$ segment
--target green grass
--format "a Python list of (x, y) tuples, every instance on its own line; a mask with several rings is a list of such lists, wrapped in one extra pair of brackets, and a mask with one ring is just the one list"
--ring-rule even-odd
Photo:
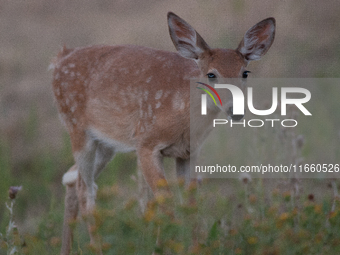
[[(204, 182), (198, 187), (193, 186), (188, 190), (179, 185), (184, 202), (180, 203), (171, 196), (161, 196), (149, 202), (145, 214), (141, 213), (135, 193), (126, 194), (126, 188), (117, 184), (103, 187), (98, 191), (98, 208), (94, 215), (96, 221), (94, 230), (100, 234), (104, 254), (150, 254), (154, 251), (164, 254), (338, 254), (340, 250), (340, 212), (339, 201), (336, 201), (335, 210), (332, 211), (332, 199), (331, 192), (327, 192), (321, 199), (315, 194), (302, 194), (296, 197), (292, 190), (268, 189), (264, 181), (259, 179), (246, 184), (237, 180)], [(29, 234), (21, 233), (21, 254), (59, 254), (61, 244), (60, 237), (62, 221), (62, 211), (60, 205), (52, 201), (48, 212), (40, 218), (35, 233)], [(84, 222), (80, 218), (76, 223), (72, 223), (75, 230), (75, 239), (73, 247), (73, 254), (95, 254), (89, 243), (89, 239)], [(235, 193), (230, 196), (223, 188), (223, 184), (228, 184)], [(1, 254), (5, 254), (6, 247), (2, 246), (3, 250)]]

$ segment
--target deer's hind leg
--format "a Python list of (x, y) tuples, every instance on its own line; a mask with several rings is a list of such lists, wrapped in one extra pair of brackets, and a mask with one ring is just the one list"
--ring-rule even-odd
[(85, 217), (87, 224), (91, 241), (91, 244), (98, 246), (98, 253), (101, 253), (100, 248), (98, 235), (93, 233), (94, 225), (94, 220), (91, 214), (93, 212), (95, 205), (95, 199), (97, 190), (97, 186), (95, 183), (95, 179), (99, 176), (100, 172), (104, 169), (107, 163), (111, 160), (114, 155), (114, 149), (107, 145), (96, 140), (89, 140), (82, 150), (75, 153), (76, 164), (70, 168), (70, 170), (63, 176), (63, 182), (66, 187), (65, 207), (63, 231), (62, 246), (62, 250), (61, 254), (69, 254), (71, 249), (73, 233), (69, 223), (76, 219), (80, 208), (81, 215)]
[(95, 201), (97, 189), (97, 185), (95, 184), (95, 180), (99, 175), (106, 165), (112, 158), (114, 154), (114, 150), (113, 147), (108, 146), (101, 142), (94, 140), (96, 141), (90, 141), (85, 150), (82, 154), (78, 156), (77, 164), (79, 164), (79, 172), (77, 182), (77, 191), (81, 214), (85, 217), (92, 245), (95, 245), (100, 251), (100, 244), (99, 236), (95, 232), (95, 221), (91, 214), (92, 214), (95, 208)]
[(71, 222), (76, 220), (79, 210), (77, 192), (76, 188), (76, 184), (78, 173), (77, 166), (73, 165), (63, 176), (63, 183), (66, 187), (65, 203), (64, 216), (63, 228), (62, 241), (62, 245), (61, 254), (66, 255), (70, 253), (73, 240), (73, 231), (70, 225)]

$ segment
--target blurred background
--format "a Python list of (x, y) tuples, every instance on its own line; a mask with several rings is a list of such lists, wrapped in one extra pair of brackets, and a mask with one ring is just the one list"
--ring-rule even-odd
[[(16, 0), (0, 0), (0, 194), (0, 228), (8, 223), (1, 223), (8, 187), (12, 185), (23, 185), (19, 213), (23, 218), (30, 218), (30, 222), (22, 222), (22, 228), (29, 231), (34, 229), (36, 219), (54, 204), (62, 211), (63, 189), (61, 182), (62, 175), (73, 163), (68, 137), (59, 120), (51, 89), (52, 72), (47, 70), (50, 62), (64, 44), (68, 47), (79, 47), (94, 44), (137, 44), (164, 50), (175, 51), (168, 33), (166, 16), (168, 11), (174, 12), (193, 26), (202, 36), (211, 47), (236, 48), (249, 27), (268, 17), (275, 17), (277, 26), (275, 42), (269, 52), (261, 61), (251, 63), (249, 69), (254, 77), (311, 77), (315, 78), (340, 76), (340, 47), (339, 42), (340, 2), (336, 0), (320, 1), (271, 0), (255, 1), (236, 0), (188, 1), (164, 1), (148, 0), (138, 1), (122, 0), (110, 1), (104, 0), (86, 1)], [(111, 171), (105, 181), (112, 182), (117, 178), (127, 178), (134, 173), (135, 157), (129, 154), (117, 158), (114, 164), (119, 165), (122, 177)], [(134, 159), (126, 163), (126, 158)]]

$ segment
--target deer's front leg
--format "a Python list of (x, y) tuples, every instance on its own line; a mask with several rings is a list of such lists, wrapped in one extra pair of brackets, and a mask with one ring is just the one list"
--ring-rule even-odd
[[(191, 171), (190, 167), (190, 163), (195, 164), (196, 160), (196, 156), (192, 155), (189, 159), (176, 158), (176, 171), (177, 177), (179, 181), (184, 181), (186, 186), (188, 189), (194, 191), (190, 194), (189, 201), (191, 204), (195, 204), (196, 202), (195, 196), (196, 192), (195, 191), (197, 187), (197, 180), (196, 176), (192, 177), (190, 171)], [(181, 203), (184, 203), (184, 200), (181, 193), (180, 195), (180, 199)]]
[(146, 181), (150, 187), (156, 197), (162, 193), (160, 188), (158, 187), (162, 185), (162, 183), (166, 183), (165, 177), (163, 173), (163, 162), (162, 160), (163, 158), (158, 148), (156, 147), (152, 148), (145, 146), (143, 147), (142, 147), (137, 151), (139, 163), (139, 167), (143, 174)]
[(187, 185), (190, 181), (190, 159), (188, 159), (176, 158), (176, 171), (177, 177), (179, 181), (185, 181), (185, 182)]

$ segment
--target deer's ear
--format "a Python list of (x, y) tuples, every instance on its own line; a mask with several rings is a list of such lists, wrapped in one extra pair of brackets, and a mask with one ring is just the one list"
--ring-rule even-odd
[(244, 57), (247, 61), (254, 60), (258, 60), (268, 51), (274, 40), (275, 34), (275, 18), (268, 18), (263, 20), (252, 27), (247, 31), (243, 39), (239, 45), (237, 49)]
[(169, 28), (170, 36), (179, 54), (184, 57), (197, 60), (201, 57), (203, 53), (209, 50), (209, 47), (200, 35), (196, 32), (194, 28), (185, 21), (170, 11), (167, 16), (168, 18), (168, 24)]

